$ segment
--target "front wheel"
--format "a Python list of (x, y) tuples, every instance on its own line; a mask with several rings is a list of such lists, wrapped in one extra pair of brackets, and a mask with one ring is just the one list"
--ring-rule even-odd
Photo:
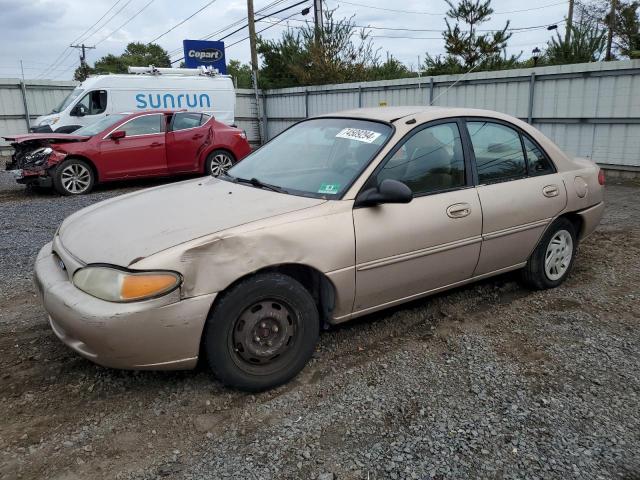
[(232, 167), (235, 161), (234, 157), (228, 152), (224, 150), (215, 150), (209, 154), (205, 162), (205, 174), (217, 177), (222, 174)]
[(523, 270), (522, 277), (525, 283), (530, 287), (536, 289), (546, 289), (556, 287), (565, 281), (573, 265), (577, 251), (577, 237), (574, 225), (567, 219), (561, 217), (552, 223), (540, 241)]
[(299, 373), (312, 355), (319, 336), (319, 314), (312, 296), (299, 282), (288, 276), (275, 273), (266, 273), (253, 276), (235, 286), (225, 294), (208, 317), (203, 340), (209, 366), (217, 377), (226, 385), (249, 391), (258, 391), (268, 389), (286, 382)]
[(58, 165), (55, 169), (53, 176), (53, 182), (55, 190), (62, 195), (79, 195), (89, 193), (93, 187), (95, 180), (95, 175), (92, 168), (85, 161), (78, 159), (67, 159)]

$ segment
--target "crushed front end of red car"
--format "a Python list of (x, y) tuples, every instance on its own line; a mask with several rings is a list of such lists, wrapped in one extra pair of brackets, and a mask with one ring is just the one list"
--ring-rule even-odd
[(76, 137), (60, 134), (53, 136), (45, 136), (37, 134), (30, 134), (11, 137), (4, 137), (10, 144), (14, 150), (11, 160), (7, 163), (5, 169), (9, 171), (14, 171), (17, 183), (28, 184), (33, 184), (41, 186), (51, 186), (52, 178), (49, 173), (52, 168), (63, 160), (67, 154), (58, 146), (61, 144), (85, 140), (85, 137)]

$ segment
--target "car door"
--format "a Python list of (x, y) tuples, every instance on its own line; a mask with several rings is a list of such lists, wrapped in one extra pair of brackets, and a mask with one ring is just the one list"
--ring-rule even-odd
[(108, 100), (108, 94), (107, 90), (93, 90), (86, 93), (76, 104), (71, 111), (69, 115), (75, 117), (73, 122), (78, 125), (84, 126), (92, 124), (104, 116), (104, 113), (107, 108)]
[(479, 257), (481, 240), (482, 214), (477, 193), (473, 186), (469, 163), (465, 159), (463, 143), (460, 134), (462, 124), (454, 119), (430, 123), (415, 130), (390, 153), (366, 184), (366, 189), (390, 177), (403, 182), (413, 190), (414, 198), (409, 204), (384, 204), (372, 207), (354, 208), (353, 212), (356, 241), (356, 292), (354, 311), (361, 311), (415, 297), (442, 287), (470, 279)]
[(525, 263), (548, 224), (566, 206), (567, 194), (562, 179), (541, 147), (524, 133), (511, 124), (490, 119), (467, 119), (466, 123), (477, 171), (477, 188), (483, 212), (483, 240), (480, 259), (474, 275), (481, 275)]
[[(117, 127), (104, 137), (100, 143), (100, 160), (107, 179), (162, 175), (167, 173), (167, 168), (165, 152), (165, 135), (163, 123), (164, 115), (159, 113), (137, 116)], [(125, 131), (125, 137), (118, 139), (113, 139), (109, 136), (115, 131)]]
[(205, 114), (190, 112), (178, 112), (173, 115), (169, 124), (169, 128), (166, 137), (166, 146), (167, 166), (169, 173), (192, 172), (201, 171), (200, 161), (202, 150), (213, 141), (213, 129), (207, 127), (207, 122), (211, 117)]

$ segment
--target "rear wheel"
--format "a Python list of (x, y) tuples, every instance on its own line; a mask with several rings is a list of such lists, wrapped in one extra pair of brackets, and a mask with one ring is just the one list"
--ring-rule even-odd
[(234, 157), (228, 152), (224, 150), (215, 150), (209, 154), (205, 163), (205, 174), (207, 174), (216, 177), (226, 172), (230, 168), (232, 167), (235, 162)]
[(530, 288), (539, 289), (554, 288), (565, 281), (573, 265), (577, 251), (577, 236), (573, 223), (565, 218), (561, 217), (552, 223), (540, 241), (523, 270), (522, 275), (524, 281)]
[(53, 175), (53, 182), (55, 190), (62, 195), (78, 195), (90, 192), (93, 187), (95, 180), (95, 175), (92, 169), (87, 162), (79, 159), (69, 159), (64, 161), (57, 166)]
[(216, 376), (226, 385), (249, 391), (259, 391), (277, 386), (291, 379), (302, 369), (313, 353), (319, 334), (319, 316), (314, 300), (307, 290), (296, 280), (286, 275), (272, 273), (256, 275), (240, 283), (227, 292), (209, 315), (204, 334), (204, 345), (209, 365)]

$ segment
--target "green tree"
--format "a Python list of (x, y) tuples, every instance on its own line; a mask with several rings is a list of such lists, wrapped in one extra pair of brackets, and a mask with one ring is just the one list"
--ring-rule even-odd
[(124, 52), (119, 56), (111, 54), (106, 55), (96, 61), (93, 67), (79, 67), (74, 74), (74, 78), (81, 80), (92, 74), (119, 73), (127, 73), (129, 66), (146, 66), (153, 65), (157, 67), (171, 67), (169, 53), (157, 44), (146, 44), (138, 42), (133, 42), (128, 44)]
[(621, 55), (631, 58), (640, 58), (640, 17), (639, 13), (640, 5), (640, 1), (635, 1), (623, 4), (621, 4), (617, 12), (615, 36), (615, 46)]
[(565, 42), (563, 37), (557, 32), (556, 37), (551, 39), (547, 44), (544, 61), (549, 64), (553, 65), (592, 62), (598, 61), (602, 58), (606, 44), (606, 31), (592, 21), (578, 23), (573, 25), (572, 24), (569, 42)]
[(236, 88), (252, 88), (252, 77), (251, 66), (248, 64), (243, 64), (237, 60), (230, 60), (227, 66), (227, 74), (231, 76), (234, 80)]
[(393, 68), (400, 69), (398, 60), (388, 61), (384, 69), (380, 63), (378, 51), (374, 47), (369, 35), (364, 29), (359, 31), (355, 25), (353, 18), (335, 19), (335, 10), (325, 10), (323, 26), (317, 30), (313, 24), (308, 23), (297, 31), (289, 29), (283, 33), (281, 38), (277, 40), (258, 39), (258, 51), (262, 58), (262, 68), (259, 75), (260, 86), (264, 88), (278, 88), (302, 85), (312, 85), (364, 81)]

